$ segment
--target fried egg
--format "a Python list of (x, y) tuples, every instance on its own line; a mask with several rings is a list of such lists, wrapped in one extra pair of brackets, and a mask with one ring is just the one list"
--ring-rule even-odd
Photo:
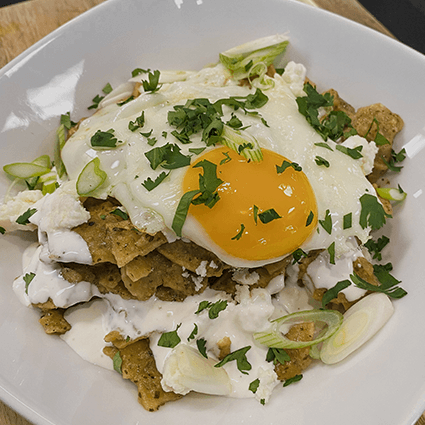
[[(248, 114), (223, 105), (223, 123), (235, 116), (240, 119), (247, 133), (257, 140), (263, 154), (263, 160), (259, 162), (249, 161), (235, 151), (223, 145), (206, 146), (199, 134), (194, 134), (188, 144), (181, 144), (171, 133), (175, 128), (168, 123), (168, 114), (177, 105), (184, 105), (188, 99), (206, 98), (213, 102), (219, 99), (254, 93), (255, 89), (236, 85), (224, 67), (218, 65), (189, 75), (186, 80), (163, 85), (157, 93), (143, 93), (132, 101), (122, 106), (114, 104), (107, 105), (81, 123), (80, 127), (67, 142), (61, 154), (70, 178), (76, 180), (84, 166), (96, 156), (100, 159), (101, 168), (107, 173), (107, 179), (95, 196), (101, 197), (112, 196), (119, 200), (126, 209), (135, 226), (150, 233), (161, 231), (171, 240), (177, 236), (171, 230), (177, 206), (184, 193), (199, 189), (199, 178), (202, 168), (195, 166), (201, 161), (205, 160), (217, 165), (217, 177), (223, 181), (217, 189), (220, 199), (212, 208), (202, 205), (190, 205), (181, 236), (213, 252), (226, 263), (235, 267), (255, 267), (278, 261), (300, 248), (306, 252), (313, 249), (326, 249), (334, 243), (335, 252), (338, 257), (351, 248), (346, 241), (355, 235), (363, 243), (368, 240), (370, 228), (361, 228), (359, 221), (361, 206), (359, 199), (365, 193), (375, 194), (374, 189), (365, 177), (361, 162), (334, 148), (336, 144), (328, 139), (326, 149), (321, 137), (298, 111), (296, 95), (285, 77), (276, 74), (274, 86), (264, 91), (269, 101), (257, 111), (260, 115)], [(183, 155), (190, 156), (190, 165), (176, 169), (152, 168), (145, 154), (154, 148), (168, 144), (177, 144)], [(94, 149), (89, 140), (99, 130), (106, 132), (112, 128), (120, 143), (113, 149)], [(143, 128), (131, 131), (128, 123), (139, 117), (143, 110), (145, 122)], [(143, 184), (148, 179), (154, 180), (165, 173), (167, 177), (151, 191)], [(272, 210), (276, 213), (274, 219), (264, 222), (260, 218)], [(343, 221), (349, 214), (352, 218), (352, 226), (344, 229)], [(285, 161), (298, 167), (291, 166), (279, 173), (277, 169)]]

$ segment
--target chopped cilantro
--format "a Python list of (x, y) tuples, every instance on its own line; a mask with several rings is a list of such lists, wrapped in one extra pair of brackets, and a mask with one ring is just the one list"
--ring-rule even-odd
[(123, 143), (122, 141), (118, 141), (114, 134), (114, 130), (110, 128), (107, 132), (99, 130), (91, 137), (90, 142), (92, 147), (95, 148), (104, 148), (106, 149), (111, 148), (115, 148), (117, 147), (117, 143)]
[(343, 229), (347, 229), (352, 227), (352, 214), (351, 212), (343, 216)]
[(226, 309), (228, 304), (226, 300), (218, 300), (217, 302), (213, 303), (207, 301), (203, 301), (199, 304), (198, 309), (194, 314), (198, 314), (205, 310), (208, 310), (208, 315), (211, 320), (216, 319), (219, 315), (220, 312)]
[(151, 72), (148, 73), (148, 80), (142, 80), (142, 84), (145, 92), (149, 92), (154, 93), (160, 89), (162, 85), (158, 85), (160, 76), (160, 71), (156, 70), (153, 73)]
[(78, 124), (70, 119), (70, 112), (67, 112), (67, 114), (62, 114), (60, 118), (60, 124), (63, 124), (68, 130)]
[(202, 160), (192, 167), (195, 168), (199, 167), (203, 168), (203, 174), (199, 174), (199, 188), (201, 192), (200, 196), (192, 200), (192, 204), (197, 205), (203, 204), (211, 208), (215, 205), (215, 204), (220, 198), (216, 189), (224, 182), (217, 177), (217, 165), (207, 160)]
[(187, 216), (188, 210), (190, 205), (192, 201), (195, 196), (202, 192), (199, 190), (192, 190), (184, 194), (180, 200), (175, 213), (172, 224), (172, 228), (177, 235), (181, 237), (182, 235), (182, 229)]
[(328, 209), (325, 214), (325, 219), (323, 220), (319, 220), (320, 225), (322, 226), (327, 233), (331, 234), (332, 230), (332, 218), (330, 212), (330, 210)]
[(29, 223), (29, 218), (37, 212), (38, 211), (34, 208), (29, 208), (21, 215), (16, 219), (16, 223), (20, 224), (21, 225), (25, 225)]
[(382, 227), (386, 222), (386, 217), (392, 217), (385, 212), (383, 207), (376, 197), (370, 194), (364, 194), (360, 199), (361, 205), (360, 224), (363, 229), (369, 225), (372, 230), (376, 230)]
[(329, 259), (330, 264), (336, 265), (335, 264), (335, 241), (333, 241), (329, 247), (327, 249), (328, 252), (330, 257), (330, 261)]
[(121, 102), (117, 103), (118, 106), (122, 106), (128, 103), (134, 99), (134, 96), (132, 95), (128, 97), (128, 98)]
[(151, 191), (159, 185), (170, 173), (162, 172), (161, 173), (161, 174), (157, 176), (157, 177), (154, 182), (149, 176), (145, 181), (141, 184), (149, 191)]
[(120, 217), (124, 220), (128, 220), (129, 218), (128, 214), (119, 208), (116, 208), (115, 210), (110, 213), (116, 215)]
[(207, 147), (202, 147), (204, 148), (189, 148), (189, 152), (194, 153), (192, 154), (198, 155), (202, 153), (206, 148)]
[(132, 74), (132, 77), (137, 77), (135, 76), (142, 74), (147, 73), (151, 70), (149, 69), (147, 69), (137, 68), (133, 70), (131, 74)]
[(404, 167), (400, 166), (396, 166), (395, 164), (399, 162), (402, 162), (406, 157), (406, 152), (404, 147), (402, 150), (397, 153), (392, 149), (391, 153), (391, 157), (389, 161), (386, 161), (384, 157), (381, 158), (390, 171), (396, 172), (400, 172), (400, 170)]
[(200, 352), (203, 357), (208, 358), (208, 356), (206, 352), (206, 345), (207, 341), (203, 338), (199, 338), (201, 339), (196, 340), (197, 348), (198, 346), (198, 351)]
[(36, 275), (35, 273), (31, 272), (30, 273), (26, 273), (23, 277), (23, 279), (25, 283), (25, 292), (28, 296), (28, 288), (30, 284)]
[(233, 113), (231, 115), (231, 119), (225, 123), (227, 125), (235, 129), (237, 129), (243, 126), (243, 124), (241, 120)]
[(340, 145), (336, 145), (336, 149), (345, 154), (349, 156), (354, 159), (358, 159), (363, 157), (363, 155), (361, 153), (363, 146), (361, 145), (354, 148), (348, 148), (344, 146)]
[(255, 224), (257, 224), (258, 213), (259, 209), (258, 206), (254, 205), (253, 208), (253, 213)]
[(109, 94), (111, 92), (112, 92), (113, 89), (110, 83), (107, 83), (102, 90), (104, 92), (102, 93)]
[(5, 234), (6, 231), (5, 228), (4, 228), (0, 226), (0, 232), (1, 234)]
[(239, 240), (242, 236), (245, 229), (245, 225), (243, 224), (241, 224), (241, 228), (235, 236), (230, 239), (233, 240)]
[(260, 381), (258, 378), (256, 379), (250, 383), (249, 388), (250, 391), (254, 393), (256, 393), (257, 390), (259, 386), (260, 382)]
[(181, 342), (181, 340), (177, 332), (178, 330), (181, 325), (179, 324), (176, 329), (177, 330), (163, 333), (158, 341), (158, 346), (160, 346), (168, 348), (173, 348)]
[(96, 95), (92, 100), (93, 104), (87, 108), (90, 109), (97, 109), (99, 105), (99, 104), (103, 99), (106, 96), (102, 96)]
[(251, 370), (252, 366), (248, 361), (246, 355), (247, 351), (251, 350), (251, 346), (246, 346), (231, 353), (225, 357), (219, 363), (215, 364), (215, 367), (221, 367), (225, 364), (231, 361), (236, 361), (238, 370), (244, 374), (249, 374), (245, 371)]
[(280, 348), (269, 348), (266, 355), (266, 361), (269, 362), (274, 361), (272, 362), (276, 365), (278, 363), (283, 364), (291, 360), (290, 356), (287, 353), (284, 349)]
[(314, 218), (314, 214), (313, 211), (310, 211), (309, 215), (306, 222), (306, 227), (307, 227), (312, 223)]
[(330, 164), (327, 160), (320, 156), (316, 156), (315, 159), (316, 164), (319, 166), (326, 166), (324, 167), (329, 168)]
[(272, 221), (277, 219), (282, 218), (273, 208), (266, 210), (261, 213), (258, 214), (258, 216), (263, 224), (266, 224)]
[(324, 294), (322, 298), (322, 306), (324, 309), (326, 305), (332, 300), (336, 298), (337, 298), (339, 292), (351, 285), (351, 284), (350, 280), (346, 280), (340, 281), (333, 287), (327, 290)]
[(195, 337), (198, 333), (198, 327), (196, 323), (194, 324), (194, 328), (191, 333), (187, 339), (187, 341), (189, 341), (195, 338)]
[(230, 157), (228, 152), (223, 152), (223, 155), (226, 157), (220, 161), (220, 165), (226, 164), (228, 162), (232, 160), (231, 157)]
[(378, 259), (376, 260), (381, 261), (382, 259), (381, 251), (390, 241), (390, 239), (384, 235), (383, 236), (379, 238), (376, 242), (372, 239), (369, 239), (364, 245), (373, 256), (373, 259)]
[(292, 377), (293, 378), (286, 379), (284, 383), (283, 382), (283, 387), (285, 387), (293, 383), (300, 381), (303, 377), (303, 375), (301, 374), (299, 374)]
[(161, 147), (157, 147), (145, 153), (146, 157), (150, 163), (151, 168), (155, 170), (160, 164), (162, 168), (169, 169), (174, 169), (184, 167), (190, 165), (190, 156), (186, 156), (180, 153), (180, 148), (175, 144), (168, 143)]
[(129, 121), (128, 128), (133, 132), (138, 129), (143, 127), (145, 123), (145, 119), (144, 112), (146, 111), (142, 111), (141, 115), (134, 120), (136, 121)]
[(300, 261), (303, 257), (307, 257), (307, 253), (305, 252), (300, 248), (299, 248), (292, 253), (293, 259), (293, 263), (291, 264), (299, 263)]
[(327, 149), (331, 151), (333, 151), (333, 150), (329, 145), (328, 143), (324, 142), (317, 142), (319, 143), (314, 143), (315, 146), (322, 147)]
[(205, 301), (200, 302), (198, 309), (195, 313), (196, 314), (198, 314), (204, 310), (209, 308), (212, 304), (211, 302), (207, 301), (203, 300)]
[(276, 165), (276, 169), (278, 174), (280, 174), (284, 172), (288, 167), (293, 167), (295, 171), (302, 171), (302, 167), (297, 164), (298, 163), (292, 162), (292, 163), (286, 160), (284, 160), (281, 166)]

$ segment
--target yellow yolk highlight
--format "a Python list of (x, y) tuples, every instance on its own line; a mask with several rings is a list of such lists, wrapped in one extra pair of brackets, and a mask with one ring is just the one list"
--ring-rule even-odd
[[(185, 174), (183, 185), (183, 192), (199, 189), (199, 175), (203, 173), (202, 167), (193, 167), (202, 160), (207, 160), (217, 165), (217, 177), (224, 182), (217, 189), (220, 199), (212, 208), (202, 205), (190, 205), (189, 214), (200, 224), (211, 240), (229, 255), (248, 260), (263, 260), (277, 258), (292, 253), (310, 236), (317, 223), (317, 207), (314, 193), (306, 175), (290, 166), (279, 174), (276, 167), (282, 165), (283, 161), (291, 161), (272, 151), (263, 149), (263, 162), (250, 162), (228, 147), (220, 147), (201, 155)], [(267, 223), (261, 221), (260, 214), (273, 208), (280, 217)], [(308, 219), (313, 214), (312, 222), (307, 225)]]

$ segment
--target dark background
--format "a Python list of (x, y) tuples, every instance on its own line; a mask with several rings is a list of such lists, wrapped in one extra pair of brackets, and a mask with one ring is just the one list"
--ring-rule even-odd
[[(404, 43), (424, 54), (425, 54), (425, 0), (357, 0), (370, 12), (397, 38)], [(17, 3), (23, 0), (0, 0), (0, 6)]]

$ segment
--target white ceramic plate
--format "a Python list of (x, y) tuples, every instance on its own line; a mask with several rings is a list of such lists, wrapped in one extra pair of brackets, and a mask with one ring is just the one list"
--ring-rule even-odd
[[(424, 359), (425, 287), (423, 275), (425, 229), (424, 162), (425, 60), (424, 56), (376, 32), (326, 12), (296, 2), (277, 0), (110, 0), (54, 32), (14, 60), (0, 72), (0, 121), (1, 165), (20, 160), (29, 160), (51, 149), (49, 140), (59, 121), (60, 114), (70, 111), (74, 120), (86, 115), (91, 100), (108, 81), (114, 86), (127, 79), (132, 69), (139, 67), (157, 69), (197, 69), (217, 60), (219, 52), (257, 37), (289, 31), (291, 45), (285, 58), (302, 62), (308, 67), (310, 77), (322, 89), (333, 87), (356, 107), (381, 102), (402, 116), (406, 125), (397, 141), (397, 150), (407, 144), (409, 156), (402, 173), (395, 178), (410, 195), (390, 224), (393, 253), (394, 272), (410, 295), (395, 302), (396, 312), (386, 327), (356, 355), (333, 367), (317, 365), (305, 372), (303, 382), (276, 391), (268, 405), (263, 407), (253, 400), (240, 400), (194, 395), (164, 406), (156, 413), (148, 413), (138, 404), (136, 388), (117, 374), (86, 363), (58, 338), (46, 336), (37, 321), (38, 312), (21, 306), (11, 289), (12, 279), (20, 273), (20, 255), (26, 243), (19, 235), (0, 236), (0, 398), (35, 423), (60, 425), (109, 424), (243, 424), (341, 425), (413, 424), (425, 408), (425, 364)], [(5, 193), (8, 183), (7, 177), (0, 175), (1, 194)]]

